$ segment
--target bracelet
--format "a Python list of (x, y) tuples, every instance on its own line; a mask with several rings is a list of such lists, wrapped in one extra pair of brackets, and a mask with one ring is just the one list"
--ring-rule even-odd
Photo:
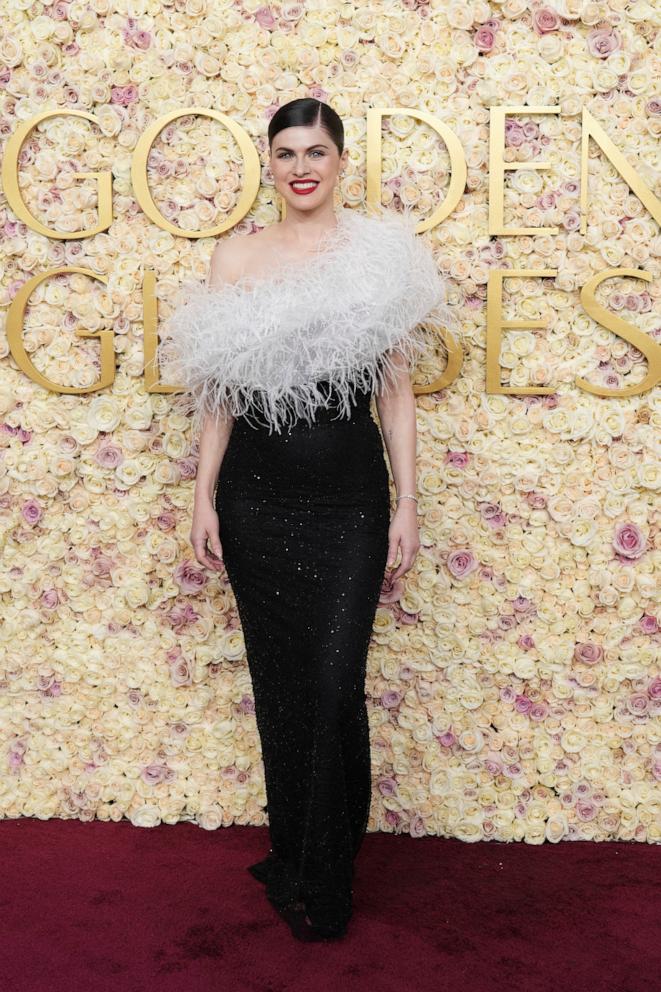
[(403, 494), (396, 497), (397, 502), (401, 499), (405, 498), (409, 498), (414, 500), (418, 503), (418, 499), (415, 495), (409, 494)]

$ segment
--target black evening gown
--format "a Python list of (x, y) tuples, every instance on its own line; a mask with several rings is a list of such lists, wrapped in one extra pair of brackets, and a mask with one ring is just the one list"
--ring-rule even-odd
[(301, 418), (278, 434), (237, 416), (221, 466), (215, 497), (224, 561), (243, 630), (263, 759), (271, 851), (250, 871), (266, 884), (266, 895), (277, 907), (303, 900), (313, 924), (344, 925), (352, 914), (353, 862), (366, 831), (371, 799), (370, 739), (365, 692), (366, 659), (387, 559), (390, 500), (388, 477), (381, 434), (370, 412), (370, 391), (356, 391), (351, 418), (339, 417), (328, 380), (321, 380), (328, 406), (318, 408), (312, 425)]

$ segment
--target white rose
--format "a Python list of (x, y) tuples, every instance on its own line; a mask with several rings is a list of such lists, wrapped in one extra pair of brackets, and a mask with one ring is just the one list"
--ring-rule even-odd
[(133, 825), (139, 827), (153, 827), (159, 825), (161, 821), (159, 810), (156, 806), (150, 805), (144, 805), (129, 813), (128, 818)]

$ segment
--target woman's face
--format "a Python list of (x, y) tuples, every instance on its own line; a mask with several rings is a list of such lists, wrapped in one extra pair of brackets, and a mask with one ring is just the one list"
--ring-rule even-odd
[[(295, 210), (316, 209), (329, 198), (331, 202), (340, 171), (345, 167), (349, 152), (346, 148), (340, 157), (337, 147), (326, 131), (321, 126), (296, 126), (281, 130), (273, 140), (270, 157), (270, 166), (276, 188), (284, 199), (287, 207), (292, 206)], [(300, 193), (292, 186), (293, 182), (308, 180), (315, 185), (308, 190), (299, 185)]]

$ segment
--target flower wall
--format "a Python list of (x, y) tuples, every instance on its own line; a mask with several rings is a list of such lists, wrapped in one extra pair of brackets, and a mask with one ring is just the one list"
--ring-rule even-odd
[[(214, 239), (174, 236), (147, 219), (134, 198), (130, 172), (132, 151), (147, 125), (174, 108), (210, 107), (236, 120), (252, 138), (263, 166), (259, 194), (237, 233), (277, 222), (280, 208), (267, 167), (266, 125), (280, 104), (306, 94), (331, 103), (344, 120), (351, 158), (338, 195), (346, 206), (365, 209), (365, 108), (423, 108), (445, 123), (460, 139), (468, 166), (465, 194), (448, 219), (427, 234), (462, 324), (463, 368), (448, 388), (418, 397), (421, 550), (413, 570), (392, 587), (385, 581), (370, 650), (367, 685), (373, 757), (373, 798), (369, 829), (534, 843), (570, 839), (660, 841), (661, 767), (658, 576), (659, 388), (626, 398), (599, 398), (575, 386), (577, 375), (611, 390), (642, 381), (647, 368), (643, 354), (585, 314), (578, 293), (593, 274), (617, 266), (646, 270), (651, 280), (614, 277), (598, 288), (596, 300), (660, 343), (661, 240), (656, 222), (592, 141), (587, 231), (579, 233), (581, 111), (586, 105), (652, 192), (661, 196), (661, 35), (658, 8), (643, 1), (504, 2), (272, 3), (191, 0), (58, 3), (12, 3), (4, 12), (0, 50), (0, 124), (3, 146), (21, 122), (51, 108), (91, 111), (99, 126), (75, 116), (54, 116), (38, 126), (23, 146), (19, 162), (20, 188), (32, 214), (56, 231), (82, 231), (97, 222), (96, 184), (75, 173), (112, 171), (114, 218), (108, 230), (88, 238), (49, 239), (18, 220), (2, 197), (1, 301), (6, 309), (27, 279), (48, 269), (79, 265), (107, 278), (107, 286), (75, 273), (45, 281), (32, 294), (21, 339), (35, 367), (55, 382), (82, 389), (99, 379), (99, 339), (75, 334), (113, 329), (117, 374), (110, 388), (79, 395), (46, 390), (20, 371), (0, 334), (0, 503), (2, 519), (0, 682), (0, 812), (5, 816), (129, 819), (138, 826), (192, 819), (204, 828), (266, 821), (262, 766), (242, 634), (228, 581), (199, 567), (188, 544), (197, 453), (171, 395), (146, 392), (143, 375), (142, 276), (154, 271), (162, 316), (183, 280), (206, 276)], [(185, 232), (220, 223), (237, 202), (243, 182), (241, 155), (232, 135), (210, 119), (189, 115), (164, 128), (149, 154), (149, 186), (161, 214)], [(382, 205), (413, 208), (422, 220), (444, 198), (450, 178), (448, 151), (433, 129), (405, 114), (384, 117)], [(555, 387), (546, 395), (488, 395), (485, 387), (486, 287), (490, 269), (555, 268), (557, 277), (506, 281), (505, 318), (544, 318), (545, 328), (505, 331), (501, 357), (503, 384)], [(559, 226), (558, 235), (488, 235), (489, 107), (558, 105), (560, 114), (507, 117), (505, 160), (550, 162), (549, 170), (515, 169), (505, 176), (505, 216), (509, 226)], [(419, 370), (420, 383), (431, 381), (443, 366)]]

